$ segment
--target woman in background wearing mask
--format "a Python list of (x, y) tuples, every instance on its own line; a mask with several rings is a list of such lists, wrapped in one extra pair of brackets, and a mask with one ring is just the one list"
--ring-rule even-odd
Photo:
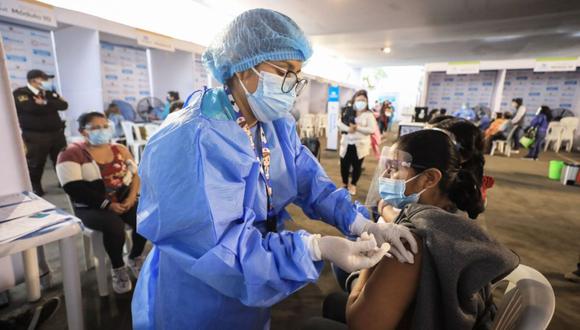
[[(71, 200), (77, 217), (81, 219), (86, 227), (103, 232), (103, 243), (112, 265), (112, 285), (115, 292), (119, 294), (129, 292), (132, 288), (128, 270), (137, 278), (144, 259), (141, 255), (147, 240), (136, 232), (137, 197), (140, 184), (136, 165), (131, 154), (124, 145), (110, 143), (115, 131), (112, 123), (108, 121), (103, 113), (92, 112), (81, 115), (78, 120), (79, 130), (86, 142), (71, 144), (59, 155), (56, 168), (58, 179)], [(125, 241), (125, 223), (133, 228), (132, 237), (133, 244), (128, 260), (128, 269), (123, 259), (123, 248)]]
[[(350, 271), (370, 267), (383, 258), (390, 243), (410, 261), (412, 254), (403, 247), (402, 240), (415, 247), (413, 238), (404, 226), (376, 224), (365, 218), (352, 203), (346, 190), (336, 188), (314, 156), (300, 143), (295, 122), (290, 113), (296, 98), (306, 83), (301, 74), (302, 65), (312, 54), (311, 46), (303, 32), (289, 17), (271, 10), (255, 9), (240, 14), (214, 40), (203, 55), (204, 65), (224, 87), (199, 91), (189, 96), (183, 109), (169, 115), (158, 132), (148, 141), (140, 166), (141, 188), (138, 231), (155, 244), (143, 267), (133, 298), (132, 306), (133, 328), (141, 329), (269, 329), (270, 307), (319, 277), (325, 259)], [(298, 205), (309, 218), (326, 221), (346, 234), (358, 236), (367, 231), (373, 236), (355, 242), (341, 237), (313, 235), (303, 230), (293, 232), (284, 230), (284, 221), (291, 219), (284, 208), (291, 203)]]
[[(356, 115), (355, 119), (348, 126), (341, 121), (338, 124), (340, 130), (347, 133), (342, 135), (339, 154), (340, 156), (341, 172), (343, 187), (348, 188), (350, 195), (356, 195), (356, 185), (360, 177), (363, 162), (365, 157), (370, 153), (371, 143), (371, 134), (377, 130), (377, 123), (372, 112), (368, 106), (368, 98), (366, 90), (359, 90), (353, 95), (352, 102)], [(352, 167), (352, 176), (349, 187), (349, 176)]]

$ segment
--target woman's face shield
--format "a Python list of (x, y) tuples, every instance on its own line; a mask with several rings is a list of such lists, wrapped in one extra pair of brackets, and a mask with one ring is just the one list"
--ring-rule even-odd
[(411, 178), (414, 172), (411, 167), (412, 165), (412, 157), (408, 152), (397, 150), (397, 146), (396, 144), (392, 146), (387, 146), (382, 149), (381, 156), (377, 165), (367, 196), (365, 203), (366, 207), (376, 207), (380, 201), (379, 190), (379, 184), (380, 178), (407, 180)]

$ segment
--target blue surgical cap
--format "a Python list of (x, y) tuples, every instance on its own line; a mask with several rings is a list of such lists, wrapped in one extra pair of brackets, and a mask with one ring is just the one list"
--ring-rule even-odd
[(266, 9), (254, 9), (245, 12), (236, 17), (213, 41), (203, 55), (203, 61), (205, 66), (220, 83), (224, 83), (237, 72), (244, 71), (266, 61), (282, 61), (291, 60), (306, 61), (312, 54), (312, 49), (309, 41), (304, 33), (292, 19), (278, 12)]

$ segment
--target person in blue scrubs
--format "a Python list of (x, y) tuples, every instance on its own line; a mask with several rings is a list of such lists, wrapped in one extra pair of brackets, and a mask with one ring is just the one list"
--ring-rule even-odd
[[(246, 12), (235, 18), (208, 48), (203, 57), (206, 67), (224, 87), (194, 92), (187, 100), (184, 109), (170, 114), (146, 146), (140, 167), (142, 186), (138, 214), (138, 232), (152, 242), (154, 246), (141, 271), (132, 301), (133, 325), (135, 329), (269, 329), (270, 307), (319, 277), (325, 259), (349, 272), (373, 266), (385, 256), (395, 256), (402, 262), (413, 262), (413, 255), (404, 245), (416, 253), (416, 243), (408, 228), (393, 224), (379, 224), (369, 221), (363, 209), (353, 204), (347, 191), (336, 187), (312, 154), (302, 145), (296, 132), (296, 124), (290, 113), (296, 97), (307, 82), (301, 77), (302, 64), (313, 54), (310, 43), (298, 26), (287, 16), (271, 10), (255, 9)], [(284, 230), (284, 222), (290, 218), (284, 207), (291, 203), (297, 204), (310, 219), (326, 221), (357, 241), (339, 237), (314, 235), (302, 230), (294, 232)]]

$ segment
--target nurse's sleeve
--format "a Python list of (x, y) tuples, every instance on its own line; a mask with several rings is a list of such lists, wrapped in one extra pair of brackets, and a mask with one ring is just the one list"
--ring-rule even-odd
[(166, 258), (165, 264), (178, 267), (197, 280), (201, 281), (226, 296), (240, 300), (244, 305), (264, 307), (270, 306), (285, 298), (308, 283), (317, 281), (323, 262), (313, 262), (303, 239), (310, 234), (303, 231), (262, 234), (254, 225), (255, 213), (244, 205), (252, 205), (250, 200), (258, 186), (256, 180), (259, 168), (253, 157), (243, 152), (239, 145), (215, 133), (191, 133), (164, 137), (162, 132), (156, 134), (146, 148), (140, 168), (142, 186), (139, 213), (138, 232), (151, 241), (159, 251), (160, 260)]
[(301, 144), (295, 128), (295, 124), (291, 124), (288, 131), (289, 138), (295, 153), (295, 163), (297, 186), (297, 197), (294, 201), (310, 219), (321, 220), (337, 228), (347, 236), (353, 233), (351, 226), (357, 216), (364, 219), (351, 200), (350, 196), (346, 189), (337, 189), (337, 187), (327, 175), (318, 161), (308, 149)]

